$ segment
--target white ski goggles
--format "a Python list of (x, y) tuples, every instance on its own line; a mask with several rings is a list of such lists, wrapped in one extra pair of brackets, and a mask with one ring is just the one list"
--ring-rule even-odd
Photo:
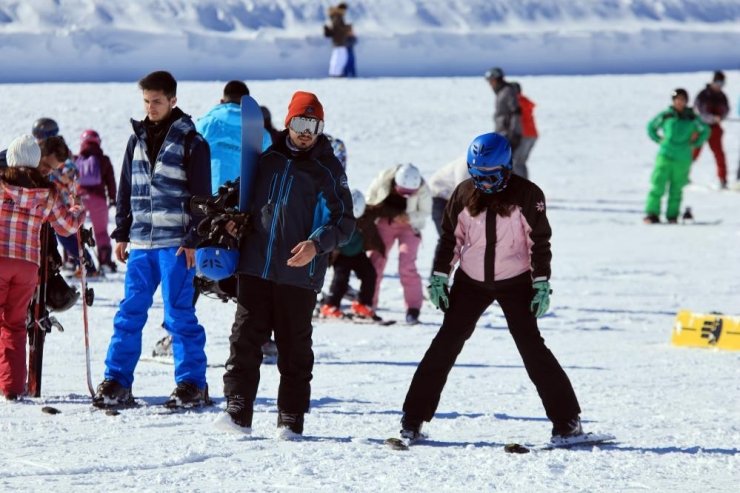
[(297, 133), (302, 134), (306, 133), (313, 135), (318, 135), (322, 133), (324, 128), (324, 122), (318, 119), (299, 116), (296, 116), (291, 119), (289, 123), (289, 128)]

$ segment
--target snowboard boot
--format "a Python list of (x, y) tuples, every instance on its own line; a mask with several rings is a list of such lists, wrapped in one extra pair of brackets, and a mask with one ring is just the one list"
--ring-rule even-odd
[(95, 396), (93, 398), (93, 406), (100, 408), (126, 406), (130, 406), (134, 404), (134, 400), (130, 388), (126, 388), (116, 381), (111, 379), (106, 379), (97, 387)]
[(208, 386), (200, 388), (195, 384), (191, 382), (179, 382), (168, 399), (163, 405), (168, 408), (187, 408), (207, 406), (212, 404), (208, 394)]
[[(304, 413), (288, 413), (279, 409), (278, 415), (277, 426), (278, 430), (287, 438), (291, 434), (298, 435), (302, 435), (304, 426)], [(290, 433), (283, 433), (288, 430)]]
[(673, 218), (667, 218), (667, 223), (670, 224), (676, 224), (678, 223), (678, 219), (675, 217), (671, 217)]
[(170, 335), (166, 335), (161, 339), (156, 342), (153, 350), (152, 351), (152, 357), (173, 357), (172, 342), (172, 338)]
[(353, 301), (351, 307), (352, 312), (357, 318), (370, 319), (375, 319), (375, 313), (372, 308), (358, 301)]
[(321, 318), (332, 319), (340, 319), (344, 318), (344, 314), (339, 307), (333, 305), (327, 304), (323, 304), (320, 309), (320, 314)]
[(582, 427), (580, 417), (577, 416), (569, 420), (561, 421), (553, 421), (552, 438), (553, 440), (558, 439), (563, 439), (578, 436), (584, 434)]
[(425, 438), (421, 431), (423, 423), (423, 420), (411, 417), (405, 414), (404, 414), (401, 420), (401, 426), (400, 435), (402, 439), (413, 442)]
[(411, 325), (415, 325), (419, 323), (419, 319), (420, 311), (418, 308), (410, 308), (407, 310), (406, 317), (406, 324)]
[(108, 273), (113, 273), (117, 272), (117, 267), (115, 263), (112, 259), (112, 248), (109, 246), (103, 246), (98, 248), (98, 258), (101, 272)]
[(656, 224), (660, 223), (660, 220), (657, 214), (648, 214), (643, 218), (643, 222), (646, 224)]

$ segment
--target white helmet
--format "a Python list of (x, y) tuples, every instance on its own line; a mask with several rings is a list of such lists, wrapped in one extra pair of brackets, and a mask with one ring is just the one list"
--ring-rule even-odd
[(365, 198), (363, 194), (360, 190), (354, 189), (351, 192), (353, 204), (353, 212), (355, 218), (359, 218), (364, 213), (366, 206), (366, 202)]
[(408, 163), (409, 164), (403, 164), (399, 166), (395, 174), (394, 179), (396, 186), (409, 191), (415, 191), (420, 188), (422, 181), (421, 171), (412, 164)]

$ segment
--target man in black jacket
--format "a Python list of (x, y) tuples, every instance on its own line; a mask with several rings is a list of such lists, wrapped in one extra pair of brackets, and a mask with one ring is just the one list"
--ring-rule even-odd
[(290, 439), (303, 433), (303, 415), (309, 408), (313, 361), (311, 321), (317, 295), (323, 284), (329, 253), (349, 239), (355, 228), (351, 195), (342, 166), (334, 155), (328, 139), (323, 135), (323, 107), (314, 94), (298, 91), (292, 97), (285, 123), (287, 129), (280, 133), (272, 146), (260, 156), (254, 184), (253, 201), (250, 208), (253, 230), (243, 241), (240, 250), (240, 264), (238, 270), (238, 306), (230, 340), (230, 352), (224, 377), (224, 390), (227, 400), (226, 412), (217, 418), (216, 427), (231, 431), (251, 433), (253, 408), (260, 377), (259, 370), (263, 355), (261, 349), (273, 329), (278, 352), (277, 366), (281, 376), (278, 394), (278, 429), (282, 438)]

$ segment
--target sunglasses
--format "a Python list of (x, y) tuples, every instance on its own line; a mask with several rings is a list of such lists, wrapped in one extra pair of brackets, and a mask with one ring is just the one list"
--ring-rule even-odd
[(305, 134), (318, 135), (323, 132), (324, 122), (317, 119), (298, 116), (292, 118), (289, 123), (289, 128), (299, 134)]

